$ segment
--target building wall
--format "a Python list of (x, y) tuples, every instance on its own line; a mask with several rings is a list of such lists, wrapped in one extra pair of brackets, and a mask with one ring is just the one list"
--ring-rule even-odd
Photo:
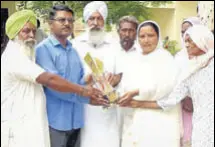
[[(176, 40), (180, 42), (181, 26), (182, 21), (186, 18), (190, 17), (191, 16), (197, 16), (197, 9), (198, 1), (176, 1), (175, 10), (175, 36)], [(181, 48), (181, 45), (180, 46)]]
[(150, 12), (151, 14), (150, 19), (156, 22), (157, 22), (160, 27), (161, 31), (161, 36), (163, 40), (166, 36), (169, 36), (170, 39), (175, 39), (174, 36), (175, 36), (174, 33), (175, 35), (174, 28), (174, 11), (175, 11), (174, 9), (158, 8), (150, 8)]
[(1, 8), (8, 8), (9, 16), (12, 14), (16, 11), (16, 8), (15, 1), (1, 1)]
[(196, 1), (176, 1), (173, 6), (174, 7), (168, 8), (150, 8), (150, 10), (151, 14), (150, 19), (156, 21), (159, 25), (161, 29), (162, 37), (163, 40), (165, 38), (163, 37), (169, 36), (170, 40), (176, 40), (178, 43), (178, 47), (181, 47), (181, 43), (180, 45), (181, 40), (180, 36), (181, 28), (181, 24), (183, 20), (184, 19), (191, 16), (197, 16), (197, 6), (198, 2)]

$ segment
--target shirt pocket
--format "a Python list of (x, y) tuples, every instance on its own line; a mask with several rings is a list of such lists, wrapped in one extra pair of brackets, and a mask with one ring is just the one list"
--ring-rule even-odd
[(66, 74), (66, 69), (68, 64), (67, 55), (64, 53), (61, 54), (56, 57), (56, 62), (55, 60), (56, 64), (55, 62), (56, 68), (57, 70), (60, 75), (64, 77)]

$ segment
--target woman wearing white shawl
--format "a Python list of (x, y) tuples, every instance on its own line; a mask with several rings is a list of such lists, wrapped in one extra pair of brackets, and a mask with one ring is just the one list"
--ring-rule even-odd
[[(126, 103), (126, 101), (123, 105), (123, 99), (130, 95), (128, 91), (139, 89), (139, 96), (132, 98), (139, 101), (145, 100), (152, 101), (157, 100), (166, 95), (171, 91), (175, 83), (176, 70), (174, 66), (174, 60), (170, 53), (162, 48), (161, 40), (160, 36), (161, 36), (159, 27), (157, 23), (152, 21), (146, 21), (139, 25), (138, 32), (138, 40), (142, 49), (142, 54), (136, 56), (135, 61), (131, 61), (131, 67), (123, 75), (122, 83), (124, 91), (128, 92), (122, 98), (119, 102), (120, 105), (130, 107)], [(122, 147), (180, 147), (180, 127), (179, 106), (175, 106), (174, 108), (170, 110), (165, 112), (161, 110), (155, 110), (135, 108), (136, 109), (125, 108), (124, 118), (124, 122), (122, 138)], [(145, 32), (141, 29), (151, 30), (151, 32)], [(148, 51), (150, 47), (152, 50)], [(151, 39), (154, 38), (154, 41)]]
[(183, 21), (181, 27), (181, 34), (180, 39), (181, 37), (181, 42), (182, 50), (178, 52), (175, 56), (175, 59), (176, 63), (179, 67), (181, 71), (185, 70), (187, 68), (189, 60), (188, 61), (188, 56), (187, 52), (183, 38), (183, 36), (187, 29), (195, 25), (200, 25), (201, 23), (200, 19), (197, 17), (190, 17), (184, 20)]
[[(187, 68), (189, 68), (189, 62), (187, 50), (184, 43), (183, 36), (187, 29), (195, 25), (198, 25), (202, 23), (198, 17), (190, 17), (184, 20), (183, 21), (181, 27), (181, 32), (180, 36), (181, 38), (181, 42), (182, 50), (176, 54), (175, 59), (174, 57), (177, 66), (179, 67), (178, 78), (178, 82), (182, 81), (187, 74), (190, 74), (188, 73), (187, 72)], [(188, 97), (182, 101), (182, 120), (183, 128), (181, 131), (181, 147), (190, 146), (191, 142), (192, 130), (192, 122), (193, 106), (192, 99), (189, 97)]]
[(185, 33), (184, 38), (188, 52), (189, 58), (191, 64), (187, 75), (184, 81), (174, 87), (174, 89), (167, 97), (157, 101), (140, 101), (142, 102), (131, 101), (130, 105), (134, 106), (137, 102), (141, 108), (150, 108), (156, 109), (161, 108), (166, 109), (170, 107), (174, 106), (178, 103), (188, 95), (190, 95), (193, 100), (194, 112), (193, 114), (192, 147), (214, 147), (214, 37), (211, 31), (207, 27), (200, 25), (196, 25), (191, 28)]

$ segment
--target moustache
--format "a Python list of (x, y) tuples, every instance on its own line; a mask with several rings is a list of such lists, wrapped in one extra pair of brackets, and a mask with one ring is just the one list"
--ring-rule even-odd
[(92, 26), (88, 29), (91, 31), (101, 31), (103, 29), (101, 27), (97, 26)]
[(129, 38), (125, 38), (120, 41), (123, 43), (135, 42), (134, 41), (134, 40)]
[(71, 30), (71, 27), (68, 26), (61, 29), (65, 30), (63, 29), (67, 29)]
[(37, 41), (34, 39), (28, 39), (24, 41), (24, 45), (25, 43), (26, 45), (31, 47), (35, 45)]
[(134, 44), (134, 40), (129, 38), (125, 38), (120, 41), (122, 46), (129, 46), (133, 44)]
[(28, 39), (23, 42), (28, 43), (32, 42), (30, 43), (36, 43), (36, 40), (34, 39)]

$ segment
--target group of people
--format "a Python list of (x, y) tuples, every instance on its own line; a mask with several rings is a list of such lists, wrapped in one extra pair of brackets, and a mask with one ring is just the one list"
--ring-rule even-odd
[[(76, 130), (81, 128), (81, 133), (74, 147), (158, 147), (162, 146), (169, 147), (213, 147), (214, 117), (214, 36), (210, 30), (201, 24), (197, 17), (192, 17), (183, 21), (181, 30), (182, 50), (174, 57), (162, 47), (161, 29), (155, 21), (145, 21), (140, 24), (134, 16), (124, 16), (118, 20), (117, 29), (119, 37), (119, 43), (105, 33), (105, 22), (108, 15), (107, 5), (102, 1), (94, 1), (87, 4), (84, 9), (83, 17), (87, 27), (86, 32), (71, 41), (67, 39), (72, 34), (75, 12), (65, 5), (54, 5), (49, 13), (49, 23), (51, 34), (45, 39), (36, 45), (36, 36), (37, 20), (35, 14), (30, 10), (24, 10), (16, 12), (9, 17), (6, 23), (6, 33), (10, 40), (1, 58), (1, 123), (2, 147), (66, 147), (69, 138)], [(104, 98), (104, 94), (94, 86), (92, 72), (84, 61), (84, 57), (89, 52), (93, 58), (103, 62), (106, 78), (109, 82), (119, 93), (119, 98), (115, 105), (110, 106), (108, 100)], [(109, 108), (104, 110), (103, 105)]]

